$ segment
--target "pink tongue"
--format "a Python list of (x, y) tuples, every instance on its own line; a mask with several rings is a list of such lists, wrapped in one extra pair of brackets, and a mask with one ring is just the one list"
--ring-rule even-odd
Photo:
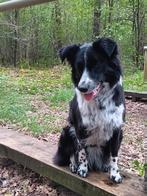
[(92, 92), (88, 94), (84, 94), (84, 98), (88, 101), (89, 101), (93, 98), (94, 94), (93, 92)]

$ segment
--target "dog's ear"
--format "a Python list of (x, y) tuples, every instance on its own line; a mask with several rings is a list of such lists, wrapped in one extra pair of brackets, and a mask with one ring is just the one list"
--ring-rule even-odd
[(99, 39), (94, 42), (93, 41), (93, 46), (94, 50), (95, 50), (101, 53), (103, 52), (110, 58), (117, 55), (118, 53), (118, 48), (116, 42), (109, 38), (101, 38)]
[(59, 50), (59, 54), (60, 58), (62, 61), (62, 63), (65, 59), (71, 64), (74, 60), (76, 54), (79, 49), (79, 45), (75, 45), (77, 44), (73, 45), (72, 45), (64, 47)]

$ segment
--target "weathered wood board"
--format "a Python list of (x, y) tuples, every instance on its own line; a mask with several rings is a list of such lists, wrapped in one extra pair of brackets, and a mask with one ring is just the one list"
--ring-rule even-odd
[(126, 98), (129, 97), (127, 98), (131, 97), (134, 101), (137, 101), (139, 99), (147, 99), (147, 92), (141, 92), (129, 91), (125, 90), (125, 96)]
[(108, 174), (101, 173), (97, 172), (89, 172), (89, 176), (86, 178), (81, 178), (77, 175), (71, 173), (68, 168), (60, 167), (54, 165), (52, 161), (55, 152), (57, 147), (55, 144), (44, 142), (23, 134), (3, 127), (4, 128), (0, 128), (0, 154), (17, 162), (21, 164), (25, 167), (27, 167), (40, 174), (49, 178), (57, 183), (66, 187), (74, 191), (75, 192), (85, 196), (111, 195), (124, 196), (142, 196), (146, 194), (143, 191), (143, 180), (136, 176), (130, 175), (125, 173), (125, 175), (123, 183), (118, 185), (111, 183), (108, 178)]

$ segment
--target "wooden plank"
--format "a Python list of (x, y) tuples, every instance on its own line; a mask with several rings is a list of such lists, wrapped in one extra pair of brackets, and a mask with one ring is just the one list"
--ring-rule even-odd
[(144, 196), (143, 187), (143, 180), (136, 176), (130, 175), (125, 173), (125, 175), (123, 183), (118, 185), (111, 183), (108, 178), (108, 174), (101, 173), (97, 172), (89, 172), (89, 176), (86, 178), (81, 178), (77, 175), (71, 173), (68, 168), (60, 167), (53, 165), (52, 159), (57, 148), (55, 144), (44, 142), (23, 134), (6, 128), (0, 128), (0, 154), (17, 162), (23, 165), (44, 176), (48, 177), (52, 180), (74, 191), (75, 192), (85, 196), (94, 196), (99, 195), (106, 196), (104, 195), (131, 196)]
[(129, 91), (125, 90), (125, 96), (128, 97), (142, 98), (145, 98), (146, 100), (147, 96), (147, 92), (141, 92)]
[(147, 82), (147, 46), (144, 46), (144, 82)]
[(12, 1), (8, 1), (1, 3), (0, 4), (0, 12), (6, 11), (14, 9), (18, 9), (34, 5), (45, 3), (53, 1), (56, 1), (54, 0), (10, 0)]

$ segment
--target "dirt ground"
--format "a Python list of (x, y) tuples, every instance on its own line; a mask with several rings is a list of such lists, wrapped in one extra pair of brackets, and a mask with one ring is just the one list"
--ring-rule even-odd
[[(67, 196), (69, 195), (74, 196), (78, 195), (52, 182), (46, 178), (42, 177), (30, 170), (22, 167), (23, 166), (18, 165), (10, 160), (2, 159), (1, 157), (0, 162), (0, 196), (55, 196), (59, 195), (60, 196)], [(137, 160), (143, 164), (144, 158), (144, 147), (143, 145), (144, 133), (147, 126), (147, 102), (133, 102), (130, 100), (126, 100), (126, 107), (127, 111), (126, 122), (124, 128), (124, 137), (122, 145), (120, 150), (119, 163), (129, 171), (129, 172), (138, 173), (133, 167), (132, 161)], [(47, 142), (47, 141), (51, 140), (56, 143), (58, 142), (59, 134), (49, 133), (47, 134), (43, 134), (38, 137), (38, 139), (41, 139)]]
[(147, 102), (133, 102), (130, 100), (126, 100), (126, 109), (127, 113), (126, 116), (126, 120), (124, 128), (124, 136), (120, 151), (120, 157), (119, 155), (120, 164), (126, 168), (131, 172), (139, 174), (137, 173), (139, 172), (133, 169), (132, 162), (133, 160), (137, 160), (142, 163), (144, 163), (144, 135), (147, 128)]

